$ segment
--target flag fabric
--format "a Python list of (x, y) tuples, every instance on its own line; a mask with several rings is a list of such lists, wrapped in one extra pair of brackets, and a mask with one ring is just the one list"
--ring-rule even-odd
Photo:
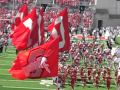
[(20, 7), (14, 21), (15, 26), (18, 26), (20, 24), (24, 17), (26, 17), (28, 14), (28, 9), (27, 4), (24, 4), (24, 5)]
[(38, 32), (39, 40), (38, 45), (39, 45), (43, 44), (45, 40), (44, 33), (44, 24), (43, 13), (43, 9), (40, 9), (40, 12), (38, 20), (39, 29)]
[(23, 80), (27, 78), (39, 78), (54, 77), (58, 75), (58, 51), (59, 43), (59, 39), (57, 38), (58, 39), (54, 39), (47, 42), (42, 45), (39, 46), (30, 50), (25, 51), (21, 51), (17, 56), (15, 61), (13, 63), (12, 67), (9, 71), (13, 78), (20, 79), (18, 80)]
[(14, 46), (15, 46), (17, 50), (22, 50), (30, 48), (33, 46), (34, 46), (34, 44), (38, 43), (38, 22), (37, 21), (38, 17), (36, 13), (36, 8), (33, 8), (31, 12), (24, 18), (20, 24), (14, 31), (12, 35), (12, 42)]
[(67, 8), (66, 8), (60, 12), (53, 21), (48, 27), (48, 31), (50, 32), (50, 39), (54, 38), (58, 38), (56, 37), (60, 36), (59, 49), (61, 52), (64, 51), (71, 49), (70, 48), (70, 39), (69, 35), (68, 22), (68, 15)]

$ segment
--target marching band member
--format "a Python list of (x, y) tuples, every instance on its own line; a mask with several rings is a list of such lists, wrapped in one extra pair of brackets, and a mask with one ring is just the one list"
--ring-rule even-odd
[(93, 78), (93, 80), (94, 84), (93, 82), (94, 85), (97, 89), (98, 90), (99, 85), (100, 75), (99, 77), (97, 73)]
[(112, 79), (110, 75), (108, 73), (105, 78), (107, 89), (108, 90), (110, 90), (111, 79)]

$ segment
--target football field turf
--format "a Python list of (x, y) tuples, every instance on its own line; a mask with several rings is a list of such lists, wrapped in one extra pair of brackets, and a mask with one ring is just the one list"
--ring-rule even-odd
[[(43, 81), (43, 79), (29, 79), (21, 81), (22, 80), (17, 80), (11, 77), (11, 76), (8, 72), (9, 68), (10, 68), (12, 63), (16, 56), (15, 52), (15, 48), (14, 48), (11, 46), (9, 46), (7, 50), (7, 52), (3, 52), (2, 55), (0, 52), (0, 90), (56, 90), (56, 88), (53, 84), (52, 86), (52, 82), (49, 77), (49, 79), (45, 79), (48, 81), (44, 82), (46, 81)], [(97, 89), (93, 86), (92, 82), (91, 84), (87, 84), (87, 87), (84, 89), (83, 88), (81, 85), (80, 81), (77, 81), (76, 83), (75, 90), (91, 90), (95, 90)], [(67, 85), (65, 86), (66, 87), (60, 90), (71, 90), (71, 86), (70, 88), (69, 83), (70, 80), (68, 79), (67, 83), (66, 81)], [(98, 90), (107, 90), (105, 85), (103, 82), (102, 85), (101, 84)], [(116, 90), (116, 86), (115, 85), (111, 85), (111, 89), (109, 90)]]

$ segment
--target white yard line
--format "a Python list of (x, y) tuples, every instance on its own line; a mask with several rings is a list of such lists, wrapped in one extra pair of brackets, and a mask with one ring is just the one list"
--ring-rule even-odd
[(10, 76), (10, 74), (0, 74), (1, 75)]
[(7, 70), (9, 69), (4, 69), (0, 68), (0, 70)]
[[(2, 69), (6, 69), (6, 70), (9, 74), (8, 70), (11, 68), (4, 68)], [(0, 68), (0, 70), (1, 70), (1, 69)], [(1, 74), (1, 73), (0, 72), (0, 74)]]
[(1, 65), (11, 66), (9, 64), (0, 64)]
[(0, 79), (0, 81), (4, 81), (7, 82), (5, 81), (10, 82), (28, 82), (29, 83), (34, 82), (42, 84), (40, 85), (44, 85), (48, 86), (53, 85), (50, 81), (49, 84), (46, 80), (46, 82), (41, 80), (42, 81), (38, 80), (40, 81), (32, 80), (34, 81), (22, 80), (8, 80)]
[(55, 89), (43, 88), (37, 88), (25, 87), (21, 87), (9, 86), (3, 86), (1, 87), (10, 88), (20, 88), (29, 89), (33, 89), (46, 90), (55, 90)]
[(21, 82), (38, 82), (39, 83), (41, 81), (34, 81), (22, 80), (8, 80), (0, 79), (0, 81), (5, 81), (16, 82), (14, 81)]
[(0, 59), (0, 63), (6, 63), (6, 61), (8, 65), (12, 63), (9, 63), (13, 61), (11, 60), (6, 60)]

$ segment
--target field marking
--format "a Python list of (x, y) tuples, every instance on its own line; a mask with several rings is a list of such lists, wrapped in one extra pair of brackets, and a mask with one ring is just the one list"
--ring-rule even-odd
[(8, 57), (11, 61), (11, 59), (15, 59), (17, 57), (15, 56), (11, 55), (13, 56), (0, 56), (1, 59), (8, 59)]
[(12, 74), (7, 73), (9, 74), (1, 74), (0, 72), (0, 75), (3, 75), (8, 76)]
[[(52, 85), (52, 83), (48, 83), (48, 84), (43, 82), (44, 83), (40, 83), (43, 81), (42, 80), (38, 81), (31, 81), (25, 80), (27, 81), (23, 80), (8, 80), (0, 79), (0, 81), (6, 81), (15, 82), (13, 81), (22, 82), (37, 82), (42, 85)], [(107, 86), (103, 84), (102, 84), (99, 86)], [(84, 84), (76, 84), (82, 86)], [(86, 84), (89, 86), (90, 85), (94, 85), (92, 84)], [(116, 85), (112, 85), (110, 86), (114, 86)], [(68, 84), (70, 83), (65, 83)], [(47, 80), (46, 79), (46, 81), (47, 81)]]
[[(13, 82), (25, 82), (29, 83), (33, 82), (38, 83), (41, 85), (44, 85), (48, 87), (51, 85), (53, 85), (53, 83), (51, 81), (53, 80), (46, 80), (42, 81), (44, 80), (36, 81), (31, 81), (25, 80), (27, 81), (23, 80), (8, 80), (0, 79), (0, 81), (4, 81)], [(49, 83), (47, 82), (49, 81)], [(45, 81), (46, 81), (46, 82), (45, 83)]]
[(0, 65), (8, 65), (10, 64), (5, 64), (1, 63)]
[(9, 86), (3, 86), (1, 87), (10, 88), (20, 88), (29, 89), (33, 89), (46, 90), (57, 90), (55, 89), (43, 88), (37, 88), (25, 87), (21, 87)]
[(8, 72), (8, 69), (4, 69), (0, 68), (0, 70), (7, 70)]
[[(10, 62), (14, 62), (11, 60), (6, 60), (2, 59), (1, 58), (0, 63), (2, 62), (2, 63), (6, 63), (6, 61), (8, 65), (12, 63), (8, 63)], [(4, 61), (5, 62), (3, 62), (3, 61)]]
[(53, 83), (52, 79), (50, 80), (41, 80), (40, 83), (42, 85), (53, 85)]
[(23, 80), (8, 80), (0, 79), (0, 81), (4, 81), (15, 82), (13, 81), (22, 82), (38, 82), (39, 83), (41, 81), (31, 81), (25, 80), (27, 81)]

